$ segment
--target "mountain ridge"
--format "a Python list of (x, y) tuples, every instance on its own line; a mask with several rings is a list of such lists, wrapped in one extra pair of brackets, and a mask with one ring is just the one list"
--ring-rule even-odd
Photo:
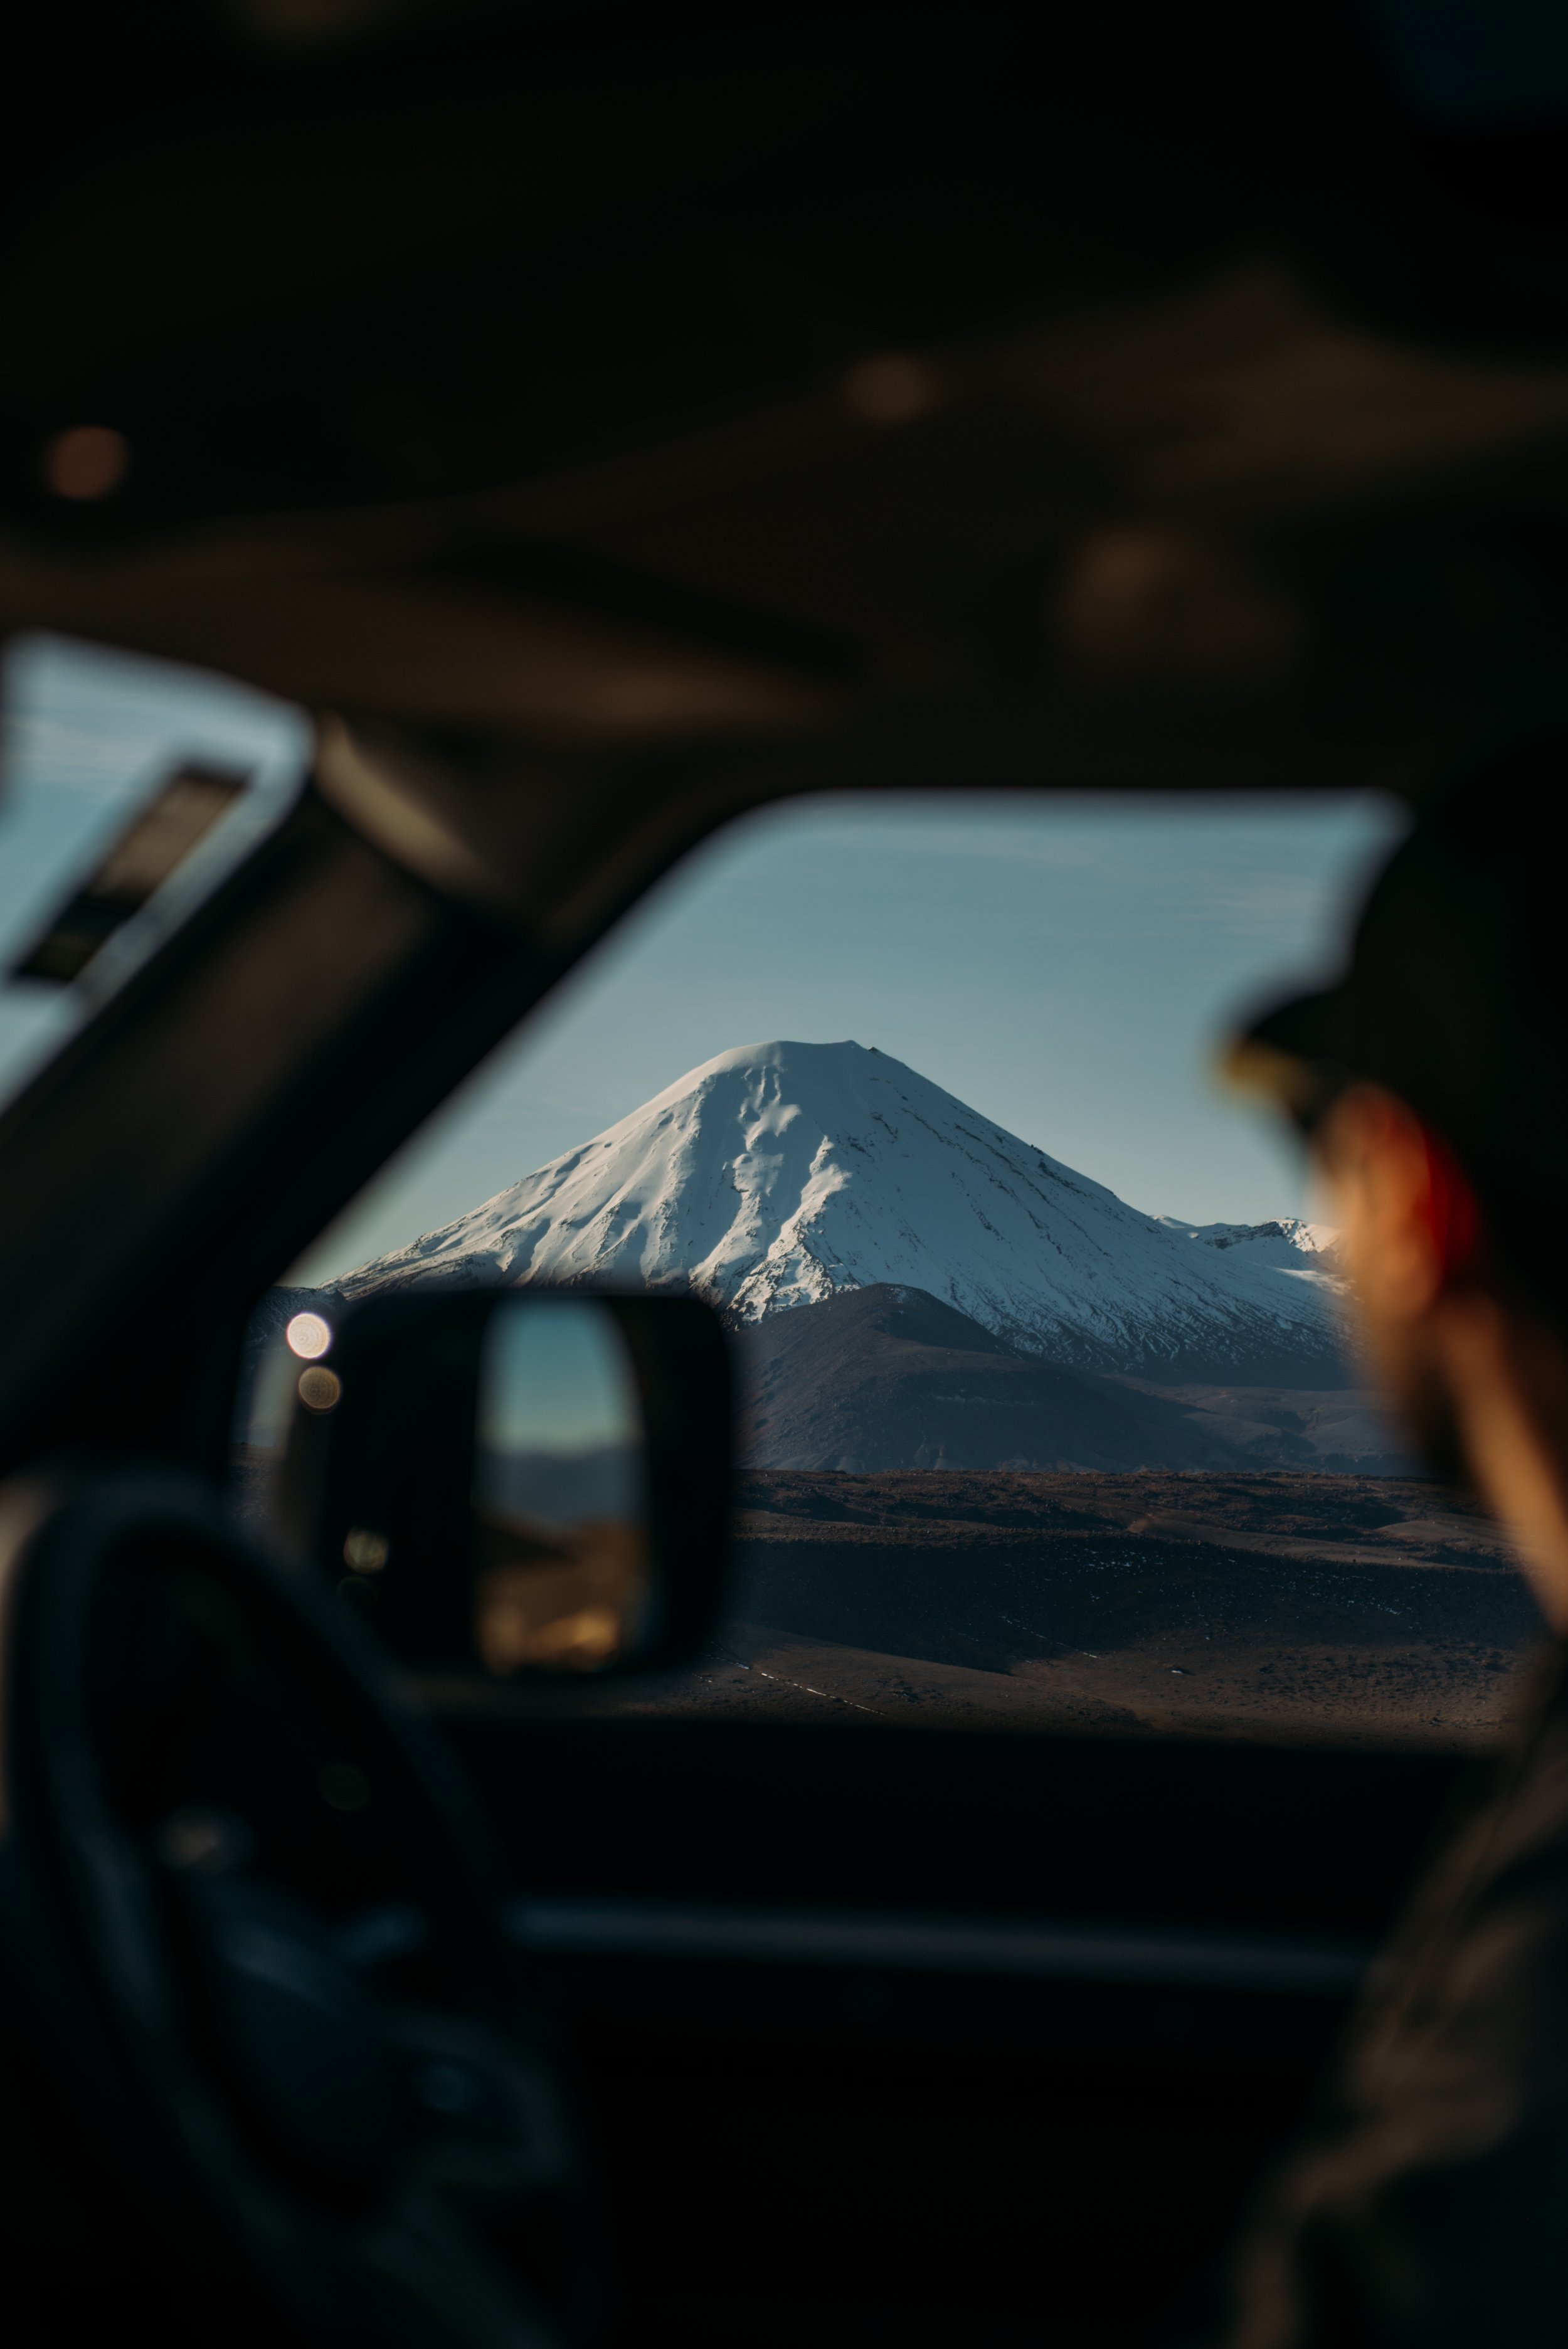
[(1346, 1377), (1335, 1307), (1339, 1286), (1317, 1228), (1286, 1217), (1257, 1226), (1199, 1225), (1147, 1216), (874, 1047), (779, 1041), (718, 1053), (602, 1133), (436, 1231), (356, 1269), (332, 1286), (344, 1298), (434, 1281), (612, 1283), (697, 1288), (743, 1326), (874, 1285), (918, 1289), (1040, 1361), (1151, 1377), (1311, 1372), (1304, 1383), (1334, 1384)]

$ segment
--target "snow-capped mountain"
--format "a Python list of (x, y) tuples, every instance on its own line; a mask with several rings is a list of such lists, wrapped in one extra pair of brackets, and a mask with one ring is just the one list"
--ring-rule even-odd
[(1328, 1363), (1337, 1357), (1334, 1276), (1320, 1264), (1319, 1232), (1300, 1224), (1196, 1226), (1149, 1216), (1008, 1132), (897, 1061), (858, 1044), (776, 1042), (728, 1050), (690, 1072), (623, 1121), (444, 1227), (358, 1269), (335, 1285), (344, 1296), (426, 1282), (597, 1281), (696, 1287), (746, 1322), (875, 1284), (908, 1285), (951, 1305), (1013, 1344), (1050, 1361), (1161, 1375), (1202, 1364), (1227, 1371), (1283, 1360)]

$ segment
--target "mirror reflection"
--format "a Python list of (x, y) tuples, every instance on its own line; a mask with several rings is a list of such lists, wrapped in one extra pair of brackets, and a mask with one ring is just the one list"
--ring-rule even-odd
[(476, 1536), (474, 1644), (487, 1670), (502, 1676), (522, 1668), (587, 1671), (603, 1669), (638, 1646), (644, 1637), (650, 1589), (642, 1409), (634, 1367), (614, 1317), (591, 1297), (517, 1297), (501, 1302), (490, 1319), (480, 1365), (473, 1494)]

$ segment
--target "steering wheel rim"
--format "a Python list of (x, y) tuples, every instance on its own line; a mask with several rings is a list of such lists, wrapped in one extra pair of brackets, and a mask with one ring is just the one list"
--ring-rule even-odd
[(207, 2337), (214, 2294), (232, 2320), (236, 2288), (269, 2334), (279, 2318), (323, 2344), (391, 2342), (418, 2349), (560, 2349), (562, 2324), (525, 2271), (541, 2232), (556, 2238), (557, 2302), (583, 2300), (582, 2180), (564, 2100), (499, 1926), (507, 1878), (458, 1768), (362, 1631), (257, 1549), (200, 1483), (156, 1470), (46, 1468), (0, 1491), (0, 1938), (21, 2013), (153, 2232), (189, 2272), (182, 2300)]

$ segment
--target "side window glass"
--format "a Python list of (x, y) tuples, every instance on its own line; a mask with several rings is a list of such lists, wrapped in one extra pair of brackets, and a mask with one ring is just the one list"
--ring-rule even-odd
[(10, 640), (0, 661), (4, 738), (0, 756), (0, 1101), (12, 1092), (284, 812), (305, 773), (310, 733), (304, 713), (222, 678), (60, 637), (30, 634)]
[[(738, 825), (671, 877), (313, 1248), (257, 1316), (256, 1352), (295, 1314), (427, 1280), (693, 1288), (727, 1318), (744, 1379), (738, 1582), (732, 1619), (703, 1663), (676, 1681), (590, 1700), (764, 1717), (872, 1716), (936, 1725), (1076, 1726), (1470, 1744), (1493, 1733), (1535, 1618), (1498, 1537), (1408, 1456), (1346, 1332), (1342, 1274), (1294, 1144), (1215, 1081), (1215, 1049), (1238, 1017), (1335, 964), (1361, 886), (1402, 825), (1387, 802), (1037, 799), (810, 802)], [(242, 1457), (253, 1484), (277, 1439), (262, 1378)]]

